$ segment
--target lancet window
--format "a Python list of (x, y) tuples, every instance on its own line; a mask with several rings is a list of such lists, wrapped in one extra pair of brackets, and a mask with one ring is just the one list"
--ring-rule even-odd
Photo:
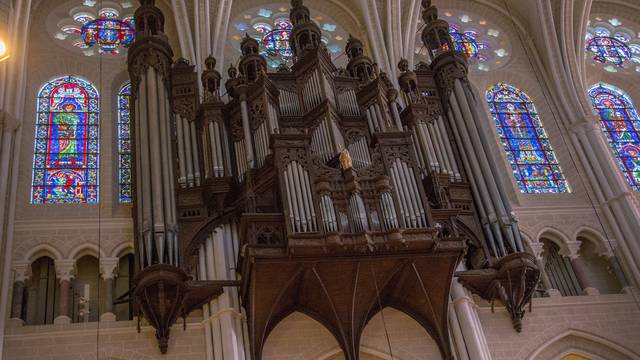
[(640, 190), (640, 117), (629, 96), (621, 90), (613, 86), (604, 83), (600, 83), (593, 86), (589, 91), (589, 95), (591, 99), (594, 110), (601, 120), (601, 127), (618, 161), (618, 163), (632, 189), (636, 191)]
[(118, 121), (117, 126), (118, 172), (118, 179), (119, 191), (118, 189), (119, 202), (124, 203), (132, 203), (132, 180), (131, 157), (130, 110), (131, 88), (131, 83), (127, 81), (126, 83), (122, 85), (118, 93), (118, 106), (117, 111)]
[(519, 190), (524, 193), (561, 193), (570, 191), (568, 185), (536, 109), (527, 94), (508, 84), (500, 83), (490, 87), (487, 91), (486, 97), (502, 144), (512, 168)]
[(94, 85), (78, 77), (64, 76), (55, 79), (45, 84), (38, 93), (32, 184), (31, 202), (35, 204), (47, 203), (62, 204), (98, 203), (99, 133), (99, 95)]

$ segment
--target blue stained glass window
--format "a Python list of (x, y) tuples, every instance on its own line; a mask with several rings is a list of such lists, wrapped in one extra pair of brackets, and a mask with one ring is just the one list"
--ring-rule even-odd
[(604, 83), (600, 83), (595, 85), (588, 91), (595, 111), (599, 116), (601, 120), (601, 127), (618, 161), (619, 165), (631, 187), (635, 191), (640, 191), (640, 117), (629, 96), (621, 90), (613, 86)]
[(587, 41), (587, 49), (592, 53), (595, 60), (601, 63), (610, 63), (621, 67), (627, 60), (631, 58), (631, 52), (628, 46), (623, 42), (621, 40), (614, 37), (600, 36), (596, 36)]
[(293, 26), (289, 19), (285, 18), (275, 19), (273, 28), (263, 36), (262, 43), (268, 56), (281, 56), (285, 61), (289, 61), (293, 57), (293, 53), (289, 43), (289, 40)]
[(73, 76), (64, 76), (53, 80), (45, 84), (38, 93), (31, 203), (38, 204), (44, 203), (67, 204), (98, 203), (99, 135), (99, 95), (94, 85), (87, 81)]
[(450, 34), (455, 44), (456, 51), (464, 53), (467, 58), (472, 59), (478, 58), (479, 52), (480, 47), (477, 41), (478, 34), (474, 31), (460, 32), (455, 26), (451, 25), (450, 28)]
[(486, 97), (502, 144), (512, 168), (519, 190), (524, 193), (556, 193), (571, 192), (534, 105), (526, 94), (520, 90), (508, 84), (500, 83), (489, 87)]
[(117, 131), (118, 137), (118, 168), (119, 200), (122, 203), (132, 203), (132, 171), (131, 148), (131, 138), (130, 129), (131, 125), (130, 118), (131, 82), (126, 82), (120, 89), (118, 95), (118, 107), (117, 111), (118, 115)]

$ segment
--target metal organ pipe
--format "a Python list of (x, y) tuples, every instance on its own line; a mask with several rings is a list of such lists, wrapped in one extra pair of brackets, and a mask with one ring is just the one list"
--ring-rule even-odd
[(406, 163), (396, 158), (390, 170), (392, 175), (392, 179), (401, 202), (401, 207), (405, 212), (406, 227), (426, 227), (426, 212), (422, 203), (420, 194), (415, 175)]
[(285, 185), (288, 193), (289, 201), (290, 218), (292, 212), (294, 221), (292, 222), (293, 232), (312, 232), (317, 231), (315, 216), (315, 212), (308, 173), (298, 161), (293, 161), (288, 164), (284, 173)]
[(250, 169), (254, 168), (255, 164), (253, 147), (251, 139), (251, 134), (248, 108), (246, 98), (246, 97), (242, 95), (240, 103), (242, 121), (242, 125), (244, 133), (244, 141), (245, 151), (244, 155), (246, 156), (247, 168)]
[(371, 160), (368, 147), (366, 142), (366, 138), (362, 137), (355, 142), (349, 145), (349, 151), (352, 155), (353, 161), (354, 159), (354, 164), (353, 164), (355, 168), (363, 168), (367, 167), (371, 165)]
[[(164, 208), (163, 204), (162, 163), (161, 141), (160, 126), (149, 126), (150, 130), (150, 147), (155, 150), (150, 152), (151, 158), (151, 181), (153, 204), (153, 225), (156, 255), (160, 264), (164, 262), (165, 239), (166, 233)], [(153, 67), (148, 67), (146, 79), (148, 90), (148, 105), (149, 111), (153, 110), (158, 112), (158, 99), (157, 78)]]
[(170, 107), (169, 94), (162, 76), (152, 67), (147, 67), (141, 75), (135, 106), (136, 116), (135, 126), (136, 146), (136, 165), (139, 174), (136, 178), (137, 183), (139, 207), (138, 213), (140, 234), (139, 238), (140, 266), (144, 268), (157, 263), (164, 264), (178, 265), (176, 229), (177, 229), (177, 217), (175, 205), (175, 189), (173, 167), (175, 159), (171, 150), (171, 137), (170, 124), (172, 113)]
[(186, 187), (194, 187), (194, 178), (193, 159), (191, 135), (191, 131), (188, 119), (181, 118), (185, 148), (186, 172)]
[(450, 97), (451, 107), (453, 114), (452, 120), (456, 123), (451, 127), (456, 127), (460, 137), (458, 144), (461, 148), (461, 153), (465, 153), (468, 159), (467, 164), (470, 164), (470, 178), (474, 177), (476, 185), (475, 189), (485, 208), (486, 216), (489, 226), (498, 246), (496, 250), (498, 250), (497, 256), (504, 256), (507, 254), (504, 245), (503, 237), (499, 227), (498, 220), (493, 204), (489, 196), (489, 192), (482, 173), (479, 166), (479, 161), (476, 157), (476, 153), (472, 146), (467, 132), (464, 123), (460, 108), (453, 92)]
[(423, 123), (419, 123), (417, 126), (418, 133), (426, 147), (425, 148), (429, 156), (431, 164), (431, 168), (439, 173), (441, 167), (440, 163), (436, 154), (435, 148), (432, 143), (427, 124)]
[(462, 180), (458, 165), (452, 150), (451, 144), (447, 135), (446, 128), (442, 116), (439, 116), (436, 121), (437, 127), (440, 133), (440, 136), (443, 140), (445, 147), (446, 155), (449, 160), (450, 165), (453, 172), (453, 179), (458, 181)]
[[(484, 233), (487, 238), (493, 254), (498, 254), (496, 247), (496, 241), (488, 221), (488, 219), (483, 200), (478, 193), (479, 185), (477, 184), (470, 166), (468, 158), (461, 145), (461, 137), (455, 124), (451, 128), (455, 139), (460, 149), (460, 154), (464, 170), (469, 175), (467, 180), (469, 181), (472, 190), (471, 192), (479, 215), (482, 228)], [(447, 114), (450, 119), (454, 119), (450, 109)], [(490, 253), (486, 247), (485, 248), (489, 254)], [(482, 243), (484, 248), (484, 243)]]
[[(511, 215), (507, 213), (505, 205), (495, 180), (494, 174), (491, 170), (490, 161), (484, 152), (478, 155), (480, 162), (480, 167), (483, 173), (487, 178), (487, 182), (492, 200), (497, 211), (497, 214), (504, 223), (508, 223), (505, 219), (510, 219)], [(454, 83), (454, 93), (461, 107), (463, 117), (471, 135), (471, 139), (476, 149), (482, 149), (483, 147), (480, 135), (477, 128), (475, 127), (474, 118), (470, 110), (466, 95), (460, 83), (457, 79)], [(508, 230), (506, 225), (500, 224), (503, 232), (513, 251), (523, 251), (516, 242), (516, 237), (513, 226), (509, 226)]]
[(180, 187), (185, 188), (187, 185), (186, 173), (187, 175), (186, 166), (187, 162), (185, 152), (185, 141), (183, 128), (182, 117), (178, 114), (176, 114), (176, 127), (178, 148), (179, 170), (179, 176), (178, 180)]
[(200, 176), (201, 176), (200, 172), (200, 168), (198, 152), (197, 139), (197, 134), (196, 130), (195, 121), (187, 121), (189, 122), (191, 138), (191, 143), (193, 163), (194, 172), (193, 175), (195, 183), (195, 186), (199, 186), (201, 182)]
[(334, 205), (333, 206), (333, 201), (329, 194), (323, 194), (321, 197), (321, 209), (324, 222), (324, 227), (326, 232), (338, 232), (337, 222)]
[(355, 232), (368, 231), (369, 227), (368, 221), (367, 214), (364, 202), (359, 192), (355, 192), (351, 194), (349, 202), (351, 213), (354, 224), (353, 223)]
[(397, 215), (396, 211), (391, 194), (387, 190), (381, 194), (381, 206), (384, 218), (384, 224), (386, 230), (395, 229), (399, 228)]

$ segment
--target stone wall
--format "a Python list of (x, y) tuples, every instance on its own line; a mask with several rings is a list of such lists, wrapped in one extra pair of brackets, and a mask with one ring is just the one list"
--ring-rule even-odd
[(160, 353), (153, 329), (148, 326), (143, 326), (140, 333), (137, 333), (135, 321), (77, 323), (64, 325), (24, 326), (6, 328), (5, 349), (4, 358), (14, 360), (112, 360), (201, 360), (205, 359), (203, 327), (195, 318), (187, 324), (187, 330), (183, 331), (181, 322), (172, 328), (168, 352), (165, 356)]
[(480, 304), (478, 311), (489, 345), (493, 360), (534, 359), (555, 359), (572, 349), (595, 358), (612, 359), (640, 359), (640, 353), (640, 315), (640, 308), (631, 294), (538, 298), (533, 300), (533, 312), (525, 314), (522, 333), (518, 333), (512, 328), (509, 314), (502, 308), (496, 307), (494, 314), (489, 305), (481, 300), (476, 300)]

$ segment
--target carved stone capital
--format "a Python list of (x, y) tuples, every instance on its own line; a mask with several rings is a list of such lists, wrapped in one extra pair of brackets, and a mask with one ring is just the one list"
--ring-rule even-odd
[(100, 274), (102, 278), (106, 280), (109, 279), (113, 279), (116, 275), (119, 262), (119, 258), (100, 258)]
[(61, 281), (69, 281), (75, 277), (76, 270), (75, 267), (75, 260), (55, 260), (55, 269), (57, 278)]
[(12, 267), (14, 272), (14, 282), (26, 282), (31, 276), (31, 267), (29, 262), (14, 262)]
[(541, 242), (532, 242), (531, 244), (530, 242), (530, 247), (533, 253), (533, 254), (538, 261), (542, 260), (542, 254), (544, 250), (544, 244)]
[(567, 249), (568, 253), (564, 254), (563, 255), (567, 256), (572, 259), (579, 257), (579, 252), (581, 244), (581, 242), (579, 241), (570, 241), (568, 242), (567, 243)]

